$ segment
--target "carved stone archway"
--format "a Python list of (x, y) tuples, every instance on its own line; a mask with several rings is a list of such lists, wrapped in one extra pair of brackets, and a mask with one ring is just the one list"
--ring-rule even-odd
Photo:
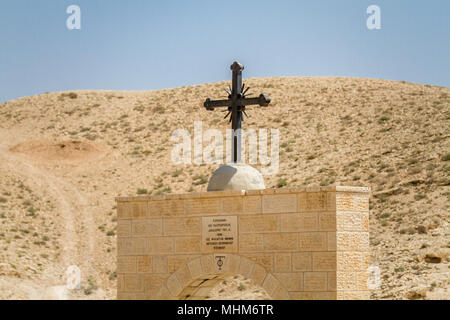
[(251, 280), (253, 284), (260, 286), (275, 300), (285, 300), (290, 299), (289, 293), (277, 278), (271, 273), (266, 271), (264, 267), (247, 258), (232, 254), (228, 254), (214, 255), (203, 255), (184, 264), (180, 267), (167, 279), (166, 283), (161, 289), (155, 299), (200, 299), (206, 297), (210, 290), (230, 275), (235, 275), (239, 274)]

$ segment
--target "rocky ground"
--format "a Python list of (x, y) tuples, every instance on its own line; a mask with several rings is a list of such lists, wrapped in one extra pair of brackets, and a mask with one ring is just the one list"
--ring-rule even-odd
[[(203, 129), (216, 128), (224, 132), (229, 125), (220, 111), (206, 112), (202, 106), (204, 99), (224, 97), (226, 82), (144, 92), (86, 91), (41, 94), (0, 104), (0, 299), (56, 298), (97, 299), (115, 299), (116, 210), (115, 197), (142, 194), (180, 193), (205, 191), (208, 178), (219, 165), (213, 164), (174, 165), (170, 160), (174, 142), (170, 140), (173, 130), (184, 128), (193, 133), (194, 120), (203, 120)], [(381, 269), (382, 285), (371, 293), (374, 299), (449, 299), (450, 276), (449, 197), (450, 150), (449, 146), (450, 88), (382, 80), (314, 77), (279, 77), (245, 80), (255, 95), (264, 92), (271, 96), (272, 102), (269, 108), (249, 108), (244, 128), (275, 128), (280, 130), (280, 168), (277, 174), (265, 177), (267, 187), (279, 188), (309, 185), (357, 185), (372, 187), (370, 226), (371, 230), (372, 263)], [(64, 289), (66, 268), (71, 265), (79, 266), (82, 276), (81, 290), (74, 293)], [(237, 283), (233, 292), (221, 287), (230, 298), (241, 291)]]

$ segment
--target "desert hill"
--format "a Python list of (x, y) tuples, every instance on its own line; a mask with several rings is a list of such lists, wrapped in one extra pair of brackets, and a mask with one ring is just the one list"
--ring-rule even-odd
[[(115, 298), (116, 214), (115, 197), (142, 194), (180, 193), (205, 191), (208, 178), (218, 165), (174, 165), (170, 159), (174, 143), (169, 140), (174, 129), (184, 128), (193, 133), (194, 121), (203, 120), (203, 129), (219, 128), (224, 134), (229, 125), (221, 111), (208, 112), (203, 107), (204, 99), (225, 97), (225, 82), (171, 89), (141, 92), (125, 91), (81, 91), (43, 94), (19, 99), (0, 104), (0, 299), (64, 298), (64, 272), (69, 265), (77, 265), (82, 271), (82, 290), (76, 298)], [(281, 188), (308, 185), (358, 185), (372, 187), (370, 227), (371, 231), (372, 264), (380, 266), (383, 280), (381, 288), (374, 291), (372, 297), (379, 299), (449, 299), (450, 275), (449, 189), (450, 179), (450, 88), (383, 80), (321, 77), (275, 77), (244, 80), (254, 95), (264, 92), (271, 96), (272, 102), (268, 108), (248, 107), (249, 118), (243, 124), (244, 128), (276, 128), (280, 130), (280, 168), (278, 174), (265, 177), (267, 187)]]

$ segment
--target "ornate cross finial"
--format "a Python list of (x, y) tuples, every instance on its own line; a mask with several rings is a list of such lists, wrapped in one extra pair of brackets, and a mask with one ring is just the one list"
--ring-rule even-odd
[(232, 71), (232, 86), (229, 91), (225, 89), (228, 94), (228, 100), (216, 100), (206, 99), (204, 106), (206, 109), (211, 111), (219, 107), (228, 107), (228, 112), (225, 118), (231, 115), (230, 120), (232, 123), (232, 158), (234, 163), (237, 163), (241, 161), (241, 126), (243, 119), (243, 113), (248, 117), (245, 111), (245, 107), (251, 105), (258, 105), (264, 107), (268, 106), (271, 100), (269, 96), (264, 94), (260, 94), (259, 97), (247, 98), (246, 95), (250, 87), (245, 88), (245, 84), (242, 84), (242, 72), (245, 66), (236, 61), (229, 67)]

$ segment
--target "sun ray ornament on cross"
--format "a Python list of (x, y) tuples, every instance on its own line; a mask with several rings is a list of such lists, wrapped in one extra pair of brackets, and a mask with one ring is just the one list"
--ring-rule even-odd
[(208, 98), (204, 103), (205, 110), (213, 111), (215, 108), (228, 107), (228, 112), (224, 118), (230, 117), (230, 121), (232, 124), (232, 140), (231, 138), (232, 146), (232, 163), (241, 163), (241, 131), (243, 118), (243, 114), (249, 117), (245, 111), (246, 106), (254, 105), (258, 105), (262, 107), (267, 107), (271, 101), (269, 96), (265, 94), (261, 94), (257, 97), (245, 97), (250, 88), (245, 86), (242, 82), (242, 73), (244, 66), (238, 62), (235, 61), (231, 66), (232, 74), (232, 85), (229, 90), (225, 89), (228, 94), (228, 99), (224, 100), (212, 100)]

